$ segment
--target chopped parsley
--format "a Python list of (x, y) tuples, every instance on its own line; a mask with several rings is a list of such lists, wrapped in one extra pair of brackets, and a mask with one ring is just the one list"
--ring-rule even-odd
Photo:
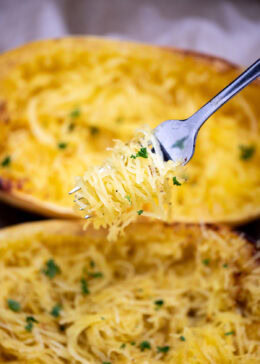
[(164, 305), (164, 300), (158, 299), (159, 300), (155, 300), (154, 303), (157, 307), (160, 307)]
[(113, 364), (110, 362), (102, 362), (102, 364)]
[(157, 352), (160, 353), (167, 353), (169, 351), (170, 347), (171, 346), (165, 346), (159, 347), (158, 345), (157, 350)]
[(225, 337), (226, 336), (234, 335), (236, 333), (233, 331), (228, 332), (224, 333)]
[(43, 273), (51, 279), (55, 277), (55, 276), (61, 272), (60, 268), (59, 267), (55, 262), (53, 259), (49, 259), (46, 263), (46, 267), (42, 270)]
[(186, 338), (184, 336), (180, 336), (180, 340), (184, 342), (185, 340), (186, 342)]
[(61, 149), (66, 149), (67, 147), (67, 143), (61, 142), (59, 143), (58, 144), (58, 148)]
[(131, 197), (128, 195), (125, 196), (125, 197), (129, 202), (131, 205)]
[(184, 141), (189, 137), (187, 136), (184, 137), (176, 141), (171, 147), (172, 148), (178, 148), (182, 150), (183, 148), (184, 150)]
[(95, 127), (96, 126), (92, 126), (91, 125), (90, 130), (91, 135), (95, 135), (99, 133), (99, 128)]
[(21, 308), (21, 307), (20, 303), (14, 300), (10, 299), (8, 299), (7, 302), (8, 306), (12, 311), (16, 312), (20, 312)]
[(1, 165), (3, 167), (8, 167), (10, 165), (11, 161), (11, 157), (9, 156), (7, 156), (2, 160)]
[(58, 317), (60, 316), (60, 312), (62, 308), (62, 305), (60, 304), (56, 304), (58, 305), (55, 305), (52, 309), (50, 313), (53, 317)]
[(133, 346), (136, 345), (136, 342), (132, 341), (130, 344)]
[(70, 131), (73, 131), (75, 127), (75, 123), (70, 123), (68, 127), (69, 132)]
[(79, 117), (80, 115), (80, 109), (79, 108), (75, 108), (75, 109), (71, 111), (70, 116), (70, 117), (75, 118)]
[(124, 349), (126, 346), (125, 342), (124, 344), (123, 342), (122, 345), (121, 344), (120, 349)]
[(138, 215), (142, 215), (144, 211), (142, 210), (138, 210), (137, 213)]
[(81, 291), (83, 295), (86, 295), (90, 293), (89, 289), (88, 288), (88, 284), (86, 280), (87, 279), (82, 278), (81, 281)]
[(35, 322), (36, 323), (40, 323), (32, 316), (27, 316), (26, 319), (27, 325), (25, 327), (26, 331), (31, 332), (33, 328)]
[(94, 272), (92, 273), (88, 273), (89, 277), (96, 278), (102, 278), (104, 276), (102, 272)]
[(140, 343), (139, 347), (141, 351), (145, 351), (146, 349), (150, 350), (151, 349), (151, 345), (150, 345), (149, 341), (144, 341)]
[(249, 146), (241, 145), (239, 146), (240, 150), (240, 159), (244, 160), (248, 160), (253, 157), (256, 148), (253, 146)]
[(174, 175), (173, 180), (173, 185), (181, 186), (181, 184)]
[(226, 263), (224, 263), (223, 266), (223, 268), (228, 268), (228, 264)]
[(93, 268), (95, 267), (95, 263), (92, 259), (90, 262), (90, 267)]
[(133, 153), (130, 157), (130, 158), (134, 159), (138, 158), (136, 157), (148, 158), (148, 156), (147, 149), (145, 148), (140, 148), (140, 150), (135, 154), (137, 155), (133, 155)]
[(210, 260), (209, 259), (203, 259), (202, 263), (207, 266), (208, 264), (209, 266)]

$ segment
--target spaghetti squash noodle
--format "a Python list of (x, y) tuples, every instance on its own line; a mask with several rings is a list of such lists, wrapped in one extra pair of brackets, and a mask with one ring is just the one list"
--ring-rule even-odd
[(159, 219), (170, 222), (172, 205), (171, 200), (171, 190), (182, 185), (183, 179), (175, 176), (180, 174), (180, 165), (178, 172), (176, 169), (178, 164), (170, 160), (165, 162), (158, 142), (148, 127), (136, 132), (135, 137), (128, 143), (117, 140), (110, 156), (100, 167), (95, 166), (86, 171), (83, 177), (78, 177), (75, 188), (71, 192), (77, 191), (74, 196), (74, 201), (85, 218), (90, 218), (96, 228), (103, 227), (109, 227), (108, 240), (116, 239), (118, 234), (123, 232), (123, 229), (132, 222), (140, 215)]
[(225, 229), (181, 225), (169, 226), (158, 222), (137, 224), (128, 227), (126, 235), (118, 241), (107, 244), (104, 231), (88, 229), (84, 234), (78, 222), (62, 221), (49, 221), (10, 228), (0, 233), (0, 362), (4, 363), (91, 364), (163, 363), (188, 364), (255, 364), (259, 363), (260, 345), (259, 258), (253, 247), (243, 238)]

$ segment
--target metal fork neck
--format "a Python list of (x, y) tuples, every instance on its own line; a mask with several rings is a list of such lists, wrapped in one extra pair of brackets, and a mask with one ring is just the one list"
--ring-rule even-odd
[(217, 110), (231, 98), (255, 79), (260, 76), (260, 59), (259, 59), (238, 77), (220, 92), (200, 109), (194, 114), (189, 118), (192, 123), (196, 124), (199, 129), (203, 123)]

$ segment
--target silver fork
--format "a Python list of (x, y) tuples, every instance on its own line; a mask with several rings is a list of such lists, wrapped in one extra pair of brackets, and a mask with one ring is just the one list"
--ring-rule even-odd
[(231, 98), (259, 76), (260, 76), (260, 59), (259, 59), (226, 87), (188, 119), (182, 120), (166, 120), (154, 129), (154, 134), (159, 142), (164, 156), (165, 161), (170, 160), (181, 162), (184, 166), (191, 159), (194, 153), (196, 140), (198, 132), (207, 119)]

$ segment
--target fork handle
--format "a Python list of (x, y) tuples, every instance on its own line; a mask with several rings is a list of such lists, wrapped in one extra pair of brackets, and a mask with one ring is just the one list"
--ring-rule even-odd
[(224, 104), (231, 98), (239, 92), (250, 83), (258, 77), (260, 76), (260, 59), (259, 59), (248, 68), (239, 76), (232, 82), (207, 103), (203, 106), (195, 113), (191, 117), (192, 120), (194, 116), (194, 121), (198, 123), (197, 127), (200, 128), (201, 125), (215, 112)]

